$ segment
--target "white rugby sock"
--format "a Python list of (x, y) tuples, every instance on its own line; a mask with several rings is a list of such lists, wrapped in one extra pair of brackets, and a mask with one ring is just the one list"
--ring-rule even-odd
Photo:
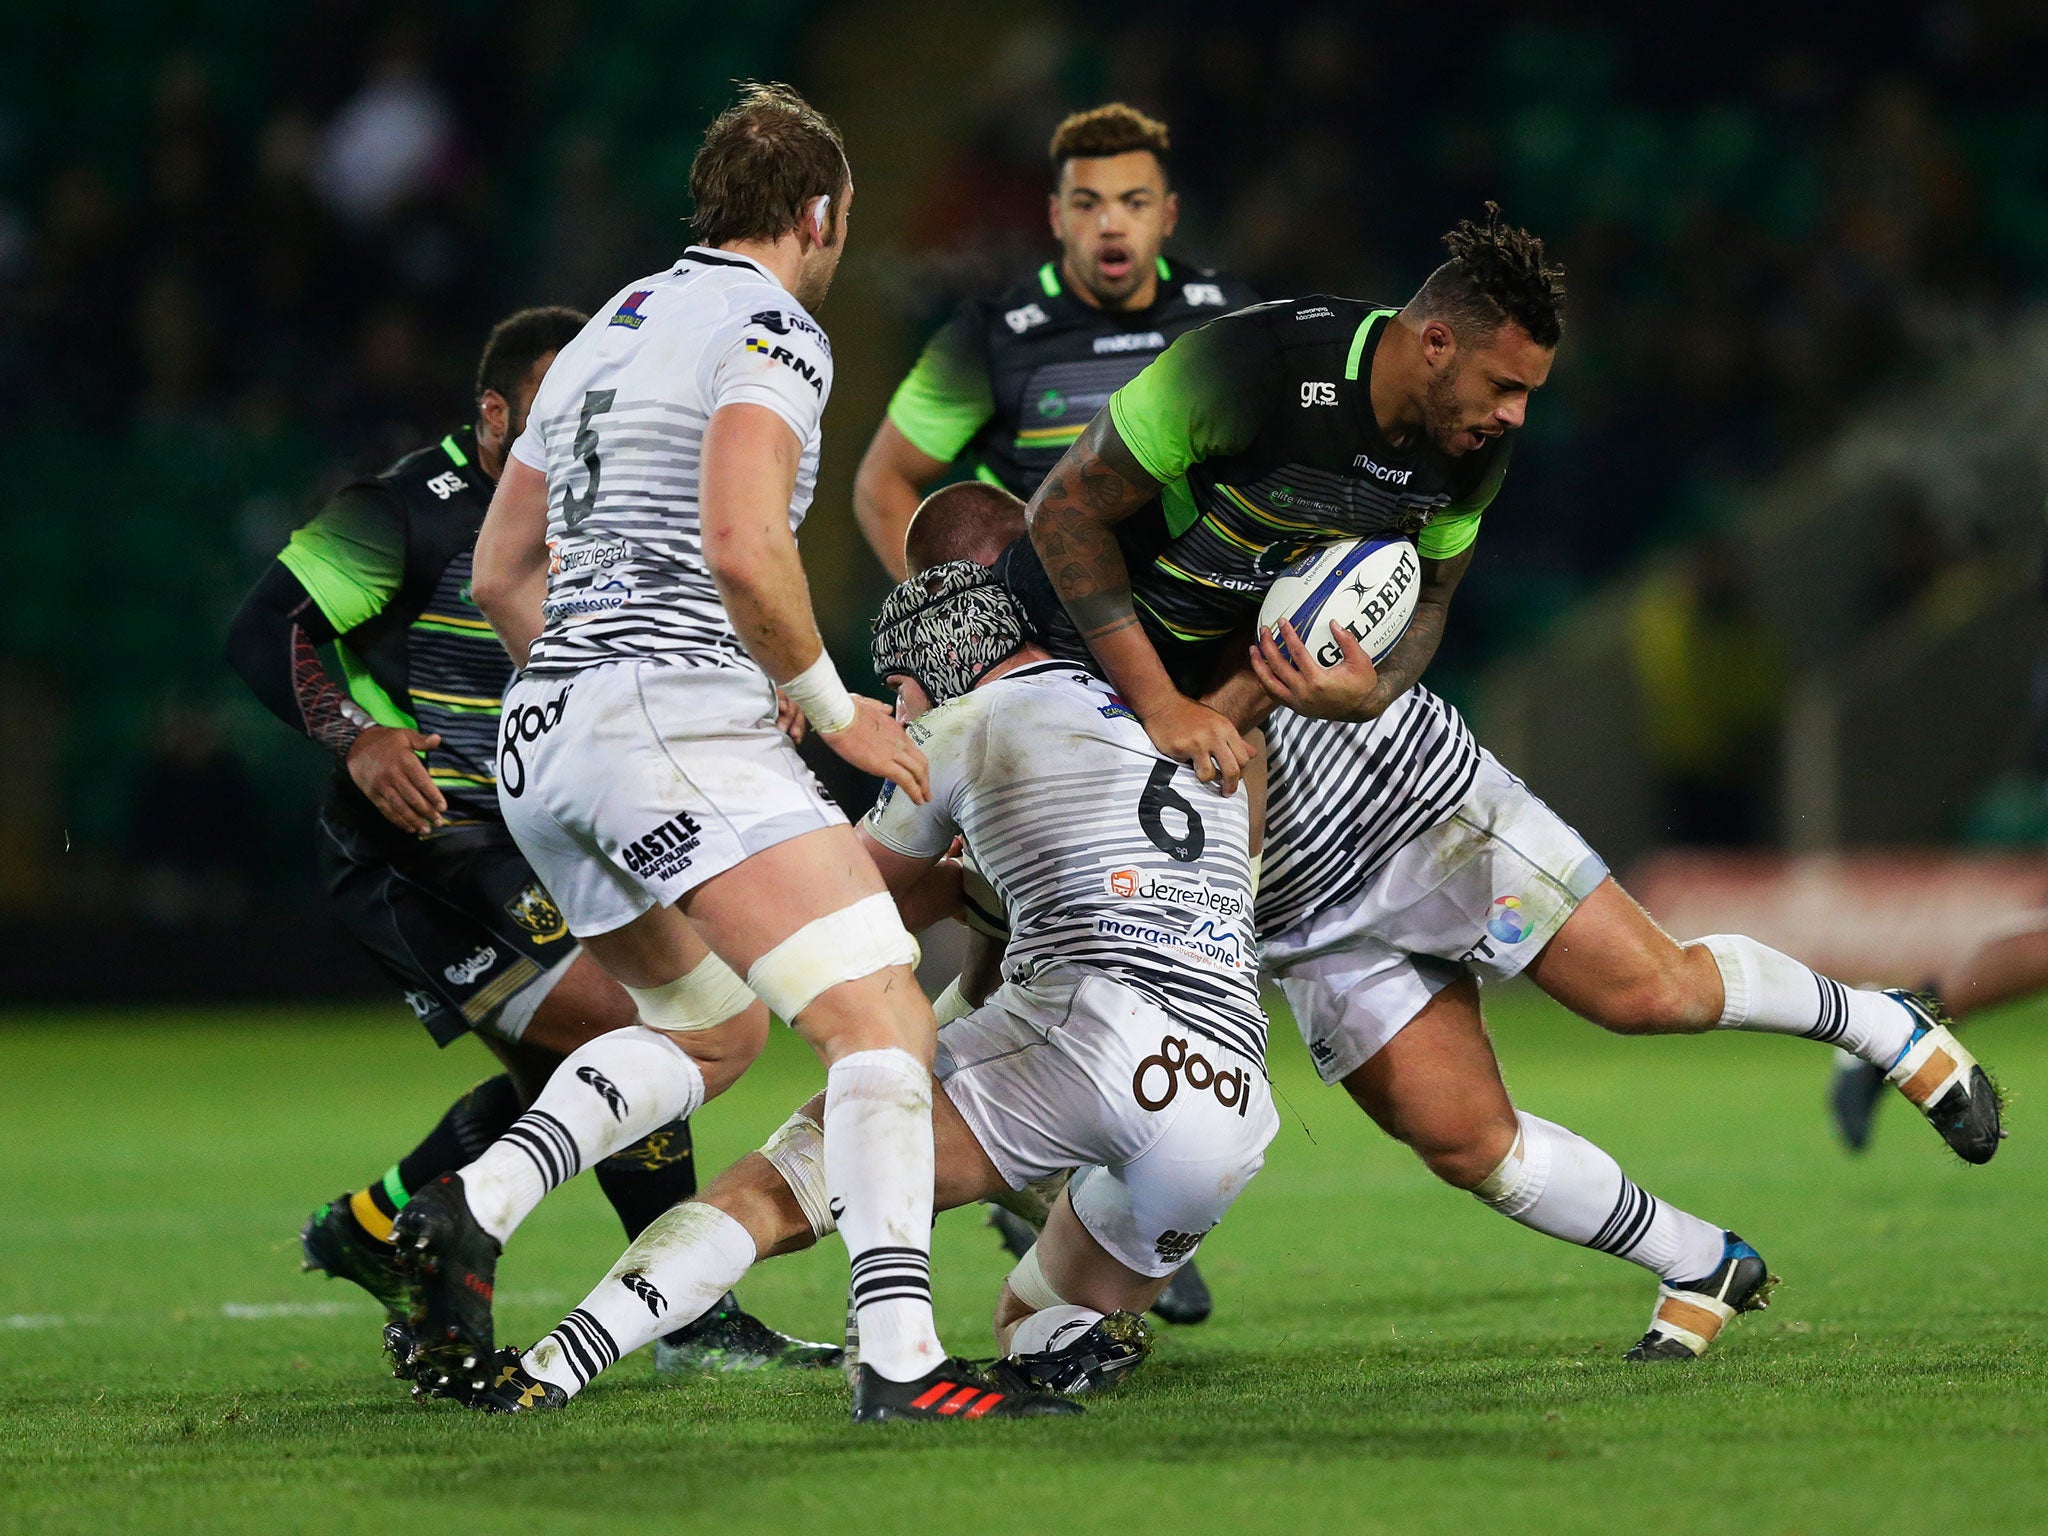
[(744, 1227), (721, 1210), (693, 1200), (666, 1211), (638, 1237), (595, 1290), (522, 1358), (527, 1372), (574, 1395), (603, 1370), (652, 1341), (694, 1322), (736, 1284), (756, 1259), (756, 1246)]
[(946, 1356), (935, 1331), (930, 1295), (930, 1245), (934, 1180), (930, 1073), (919, 1061), (899, 1048), (860, 1051), (839, 1059), (829, 1070), (823, 1128), (827, 1196), (851, 1260), (852, 1291), (862, 1362), (894, 1382), (914, 1380), (936, 1368)]
[(1699, 1280), (1712, 1272), (1723, 1260), (1724, 1230), (1651, 1196), (1628, 1179), (1611, 1155), (1565, 1128), (1518, 1110), (1519, 1135), (1507, 1158), (1472, 1193), (1491, 1208), (1526, 1226), (1564, 1240), (1631, 1260), (1670, 1281)]
[(706, 1085), (696, 1063), (665, 1034), (637, 1025), (603, 1034), (564, 1059), (530, 1109), (482, 1155), (460, 1171), (470, 1210), (482, 1227), (502, 1243), (550, 1190), (670, 1121), (693, 1113), (702, 1104)]
[(1104, 1317), (1103, 1313), (1074, 1304), (1062, 1303), (1031, 1313), (1016, 1325), (1010, 1336), (1007, 1353), (1014, 1356), (1062, 1348), (1074, 1342), (1090, 1327)]
[(1902, 1004), (1880, 992), (1851, 989), (1754, 940), (1742, 935), (1711, 935), (1696, 941), (1711, 952), (1724, 982), (1724, 1008), (1718, 1027), (1799, 1036), (1837, 1046), (1888, 1070), (1905, 1051), (1916, 1019)]

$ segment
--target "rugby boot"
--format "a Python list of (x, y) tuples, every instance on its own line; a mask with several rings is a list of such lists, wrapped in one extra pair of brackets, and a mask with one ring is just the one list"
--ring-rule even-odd
[(493, 1357), (492, 1297), (500, 1244), (481, 1228), (468, 1208), (460, 1174), (447, 1173), (433, 1181), (412, 1197), (393, 1225), (399, 1264), (409, 1283), (409, 1322), (417, 1343), (413, 1360), (423, 1368), (420, 1378), (428, 1387), (460, 1395), (481, 1390)]
[(416, 1340), (409, 1324), (403, 1321), (386, 1321), (382, 1331), (382, 1341), (384, 1352), (392, 1367), (392, 1374), (395, 1379), (410, 1382), (416, 1381), (423, 1367), (418, 1360)]
[(522, 1353), (514, 1347), (498, 1350), (493, 1360), (487, 1384), (464, 1398), (466, 1405), (479, 1411), (495, 1414), (513, 1414), (564, 1408), (571, 1399), (561, 1387), (536, 1379), (524, 1369)]
[(1885, 1069), (1839, 1049), (1828, 1091), (1829, 1112), (1835, 1131), (1847, 1150), (1859, 1153), (1867, 1149), (1876, 1112), (1886, 1086)]
[(1907, 1047), (1885, 1076), (1920, 1110), (1955, 1153), (1969, 1164), (1990, 1162), (2003, 1136), (2001, 1094), (1988, 1075), (1956, 1038), (1933, 995), (1900, 989), (1886, 989), (1885, 993), (1913, 1013), (1915, 1025)]
[(300, 1232), (303, 1271), (348, 1280), (364, 1290), (384, 1308), (388, 1320), (395, 1322), (404, 1319), (408, 1303), (407, 1282), (398, 1265), (395, 1244), (378, 1240), (363, 1229), (349, 1208), (350, 1195), (344, 1194), (314, 1211)]
[(851, 1416), (856, 1423), (876, 1423), (903, 1420), (960, 1420), (1075, 1415), (1085, 1412), (1081, 1405), (1050, 1393), (1000, 1388), (970, 1363), (951, 1357), (933, 1371), (913, 1381), (897, 1383), (882, 1376), (864, 1362), (856, 1367)]
[(1150, 1310), (1168, 1323), (1184, 1326), (1199, 1324), (1209, 1317), (1213, 1309), (1213, 1300), (1209, 1289), (1194, 1262), (1190, 1261), (1176, 1271), (1165, 1288), (1154, 1301)]
[(992, 1382), (1005, 1390), (1047, 1392), (1075, 1396), (1102, 1393), (1121, 1385), (1150, 1352), (1153, 1334), (1143, 1318), (1121, 1310), (1103, 1316), (1064, 1343), (1057, 1332), (1048, 1350), (1004, 1357), (993, 1362), (986, 1372)]
[(754, 1372), (775, 1369), (838, 1369), (845, 1353), (841, 1347), (800, 1340), (774, 1329), (745, 1310), (730, 1291), (698, 1320), (657, 1340), (654, 1346), (654, 1369), (661, 1374)]
[(1629, 1361), (1690, 1361), (1702, 1355), (1728, 1321), (1740, 1314), (1764, 1309), (1778, 1281), (1758, 1252), (1733, 1232), (1725, 1232), (1723, 1261), (1708, 1275), (1696, 1281), (1661, 1283), (1652, 1322), (1642, 1339), (1624, 1354)]

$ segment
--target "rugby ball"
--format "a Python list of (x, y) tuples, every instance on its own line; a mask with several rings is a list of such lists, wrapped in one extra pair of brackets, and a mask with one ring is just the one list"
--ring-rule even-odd
[(1405, 632), (1415, 610), (1421, 567), (1415, 545), (1406, 539), (1353, 539), (1321, 543), (1285, 569), (1268, 589), (1259, 614), (1260, 630), (1276, 629), (1283, 619), (1290, 620), (1319, 667), (1336, 666), (1343, 658), (1333, 636), (1333, 627), (1341, 626), (1358, 640), (1376, 665), (1382, 660)]

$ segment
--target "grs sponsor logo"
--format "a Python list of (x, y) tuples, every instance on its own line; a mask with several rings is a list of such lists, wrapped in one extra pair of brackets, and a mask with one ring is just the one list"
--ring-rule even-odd
[(1098, 355), (1144, 350), (1158, 350), (1164, 348), (1166, 342), (1162, 333), (1154, 331), (1121, 333), (1096, 337), (1093, 343), (1093, 352)]
[(831, 356), (830, 340), (820, 327), (801, 315), (773, 310), (754, 313), (748, 323), (761, 326), (777, 335), (787, 335), (794, 331), (811, 335), (816, 339), (827, 357)]
[(433, 492), (439, 499), (444, 501), (461, 492), (465, 487), (465, 483), (459, 473), (452, 471), (445, 471), (430, 478), (426, 483), (426, 487)]
[(603, 1099), (616, 1121), (622, 1121), (627, 1107), (627, 1102), (623, 1094), (609, 1078), (594, 1066), (585, 1065), (578, 1068), (576, 1077), (590, 1087)]
[(1171, 874), (1150, 873), (1133, 868), (1121, 868), (1108, 872), (1106, 883), (1111, 893), (1124, 898), (1158, 901), (1182, 907), (1205, 910), (1226, 917), (1241, 916), (1249, 910), (1249, 903), (1242, 897), (1215, 891), (1205, 882), (1177, 879)]
[(467, 958), (444, 968), (443, 975), (448, 982), (457, 986), (468, 986), (490, 971), (500, 958), (497, 949), (489, 945), (483, 945)]
[(1303, 408), (1319, 406), (1334, 406), (1339, 402), (1335, 382), (1305, 381), (1300, 384), (1300, 403)]
[[(1397, 568), (1369, 597), (1363, 579), (1354, 578), (1347, 590), (1365, 599), (1356, 615), (1340, 627), (1362, 642), (1365, 632), (1379, 623), (1419, 575), (1419, 562), (1412, 545), (1404, 548)], [(1316, 650), (1318, 664), (1329, 668), (1343, 661), (1343, 654), (1333, 639)]]
[(670, 878), (687, 867), (701, 842), (702, 828), (696, 819), (685, 813), (680, 813), (621, 848), (621, 859), (631, 873), (645, 880), (662, 880)]
[(1036, 303), (1031, 303), (1006, 312), (1003, 317), (1005, 324), (1016, 334), (1022, 334), (1033, 327), (1049, 322), (1049, 315)]
[(1413, 473), (1413, 469), (1396, 469), (1378, 464), (1368, 455), (1361, 453), (1354, 457), (1353, 467), (1384, 483), (1403, 486), (1408, 485)]
[(424, 1020), (437, 1008), (439, 1002), (432, 994), (423, 990), (408, 990), (404, 995), (404, 1000), (417, 1019)]
[(1328, 319), (1335, 318), (1334, 311), (1326, 306), (1313, 306), (1297, 310), (1294, 315), (1295, 321), (1306, 321), (1314, 319)]
[(806, 381), (821, 397), (824, 386), (823, 375), (810, 361), (797, 355), (786, 346), (779, 344), (771, 344), (756, 337), (749, 336), (744, 339), (744, 349), (790, 368)]
[(1176, 1099), (1184, 1080), (1190, 1090), (1212, 1093), (1223, 1108), (1235, 1110), (1241, 1119), (1245, 1116), (1250, 1096), (1250, 1075), (1242, 1067), (1219, 1071), (1204, 1055), (1191, 1051), (1187, 1040), (1165, 1035), (1156, 1054), (1141, 1059), (1133, 1075), (1132, 1090), (1136, 1103), (1150, 1113), (1164, 1109)]
[(668, 1307), (667, 1298), (639, 1271), (629, 1271), (619, 1277), (620, 1283), (646, 1305), (652, 1316), (659, 1318)]
[(1183, 293), (1184, 301), (1191, 306), (1224, 306), (1226, 301), (1220, 285), (1212, 283), (1191, 282), (1183, 285)]

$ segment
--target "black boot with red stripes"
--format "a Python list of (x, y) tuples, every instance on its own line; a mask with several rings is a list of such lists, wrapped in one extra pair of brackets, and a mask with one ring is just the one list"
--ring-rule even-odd
[(905, 1383), (886, 1379), (864, 1362), (856, 1366), (852, 1415), (856, 1424), (907, 1420), (964, 1420), (1072, 1415), (1085, 1412), (1081, 1405), (1051, 1393), (1032, 1391), (1006, 1391), (993, 1384), (976, 1367), (952, 1357), (927, 1375)]

